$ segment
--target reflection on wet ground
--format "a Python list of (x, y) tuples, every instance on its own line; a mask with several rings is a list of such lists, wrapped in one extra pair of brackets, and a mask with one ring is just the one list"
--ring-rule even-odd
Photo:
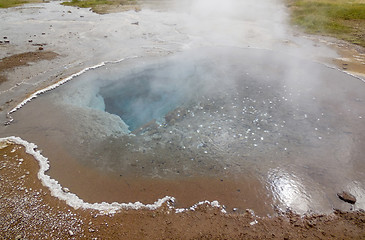
[[(230, 208), (237, 207), (241, 209), (250, 207), (263, 214), (271, 212), (272, 205), (281, 208), (289, 207), (300, 213), (308, 211), (328, 212), (335, 208), (350, 208), (336, 199), (336, 192), (342, 190), (352, 191), (358, 199), (357, 208), (364, 208), (364, 166), (363, 158), (365, 138), (364, 117), (365, 85), (360, 80), (325, 66), (266, 50), (227, 48), (214, 48), (180, 54), (166, 59), (133, 59), (92, 72), (88, 72), (65, 85), (36, 99), (14, 114), (14, 123), (7, 128), (5, 135), (16, 135), (38, 144), (51, 163), (51, 170), (49, 174), (81, 197), (89, 201), (152, 201), (165, 195), (180, 195), (180, 205), (185, 207), (204, 196), (208, 200), (220, 200)], [(153, 189), (153, 197), (135, 193), (147, 188)], [(138, 118), (138, 124), (128, 127), (133, 120)], [(244, 188), (245, 194), (236, 194)], [(126, 112), (129, 119), (123, 122)], [(197, 194), (200, 190), (208, 194)]]

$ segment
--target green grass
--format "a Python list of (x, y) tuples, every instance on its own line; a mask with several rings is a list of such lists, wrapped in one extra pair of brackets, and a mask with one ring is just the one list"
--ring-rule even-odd
[(0, 0), (0, 8), (6, 8), (18, 6), (26, 3), (36, 2), (40, 2), (39, 1), (29, 0)]
[(136, 0), (71, 0), (73, 1), (63, 2), (62, 5), (79, 7), (84, 8), (90, 8), (95, 12), (100, 13), (104, 13), (108, 12), (111, 8), (116, 7), (123, 5), (132, 5), (136, 4)]
[(80, 0), (73, 0), (70, 2), (63, 2), (62, 5), (71, 6), (75, 6), (83, 8), (91, 8), (100, 5), (111, 5), (114, 3), (108, 0), (84, 0), (86, 1)]
[(365, 47), (365, 3), (361, 0), (353, 0), (351, 1), (341, 0), (288, 0), (288, 4), (291, 10), (291, 20), (294, 25), (297, 25), (302, 28), (308, 33), (313, 34), (320, 34), (339, 38)]

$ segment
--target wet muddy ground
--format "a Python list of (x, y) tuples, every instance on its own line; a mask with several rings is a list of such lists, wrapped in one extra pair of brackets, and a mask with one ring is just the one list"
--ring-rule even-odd
[(96, 212), (88, 210), (74, 210), (63, 202), (51, 196), (49, 189), (43, 186), (37, 177), (38, 168), (37, 163), (33, 158), (26, 155), (22, 146), (10, 145), (1, 149), (1, 181), (7, 184), (1, 184), (0, 211), (0, 229), (4, 239), (37, 239), (41, 238), (50, 239), (148, 239), (221, 239), (225, 238), (238, 239), (268, 238), (273, 239), (302, 239), (306, 238), (329, 239), (363, 239), (365, 235), (364, 230), (365, 216), (363, 212), (346, 212), (336, 211), (329, 215), (316, 214), (305, 216), (300, 216), (290, 212), (282, 213), (273, 218), (264, 218), (253, 215), (250, 211), (241, 214), (224, 214), (218, 209), (203, 205), (195, 210), (173, 215), (168, 208), (163, 207), (155, 211), (145, 210), (126, 210), (113, 215), (100, 215)]

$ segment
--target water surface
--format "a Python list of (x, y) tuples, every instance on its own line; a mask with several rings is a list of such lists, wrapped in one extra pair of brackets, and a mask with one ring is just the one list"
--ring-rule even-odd
[(283, 209), (289, 207), (302, 214), (307, 211), (330, 212), (334, 207), (348, 210), (350, 206), (337, 199), (336, 193), (343, 190), (351, 191), (358, 199), (355, 208), (364, 208), (365, 165), (363, 160), (365, 137), (365, 84), (360, 80), (334, 69), (280, 53), (266, 50), (231, 48), (205, 48), (161, 58), (136, 58), (88, 72), (60, 87), (41, 96), (13, 114), (15, 120), (2, 135), (16, 135), (38, 144), (51, 163), (50, 175), (86, 201), (135, 201), (150, 202), (167, 195), (176, 196), (178, 207), (185, 207), (202, 200), (218, 200), (229, 208), (251, 208), (261, 214), (271, 213), (276, 206)]

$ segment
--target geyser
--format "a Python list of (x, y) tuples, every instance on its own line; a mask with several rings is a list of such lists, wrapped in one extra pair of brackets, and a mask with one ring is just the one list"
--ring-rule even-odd
[[(67, 187), (78, 189), (77, 193), (84, 199), (102, 201), (153, 201), (166, 195), (167, 190), (173, 196), (187, 196), (171, 185), (149, 185), (151, 181), (161, 180), (168, 181), (198, 179), (200, 183), (209, 178), (215, 179), (215, 189), (205, 196), (209, 200), (232, 196), (225, 205), (248, 198), (257, 199), (261, 197), (244, 193), (238, 196), (238, 191), (220, 183), (231, 181), (248, 186), (242, 179), (247, 176), (258, 179), (273, 193), (275, 204), (302, 212), (309, 210), (330, 211), (337, 200), (336, 195), (337, 189), (353, 186), (363, 189), (365, 167), (362, 161), (365, 131), (363, 122), (365, 111), (362, 105), (365, 98), (364, 83), (338, 70), (280, 53), (265, 50), (230, 48), (223, 47), (200, 49), (163, 58), (136, 58), (85, 73), (63, 86), (38, 98), (14, 114), (14, 119), (21, 119), (8, 127), (14, 133), (43, 147), (50, 143), (66, 148), (69, 155), (88, 168), (113, 175), (123, 187), (119, 194), (104, 188), (102, 182), (75, 171), (70, 182), (70, 169), (65, 169), (60, 156), (52, 149), (46, 153), (54, 167), (51, 171), (58, 171), (57, 179)], [(98, 187), (98, 195), (84, 186)], [(193, 185), (208, 191), (208, 184)], [(146, 198), (145, 189), (154, 189)], [(269, 206), (269, 202), (261, 202), (257, 205)]]
[(106, 112), (120, 116), (123, 121), (129, 126), (129, 130), (132, 131), (153, 121), (163, 123), (165, 115), (182, 104), (187, 103), (192, 96), (197, 90), (192, 87), (192, 84), (197, 82), (198, 78), (197, 69), (194, 65), (184, 63), (182, 69), (182, 63), (172, 63), (151, 67), (140, 72), (124, 76), (118, 81), (114, 81), (111, 84), (101, 87), (99, 93), (104, 100)]

